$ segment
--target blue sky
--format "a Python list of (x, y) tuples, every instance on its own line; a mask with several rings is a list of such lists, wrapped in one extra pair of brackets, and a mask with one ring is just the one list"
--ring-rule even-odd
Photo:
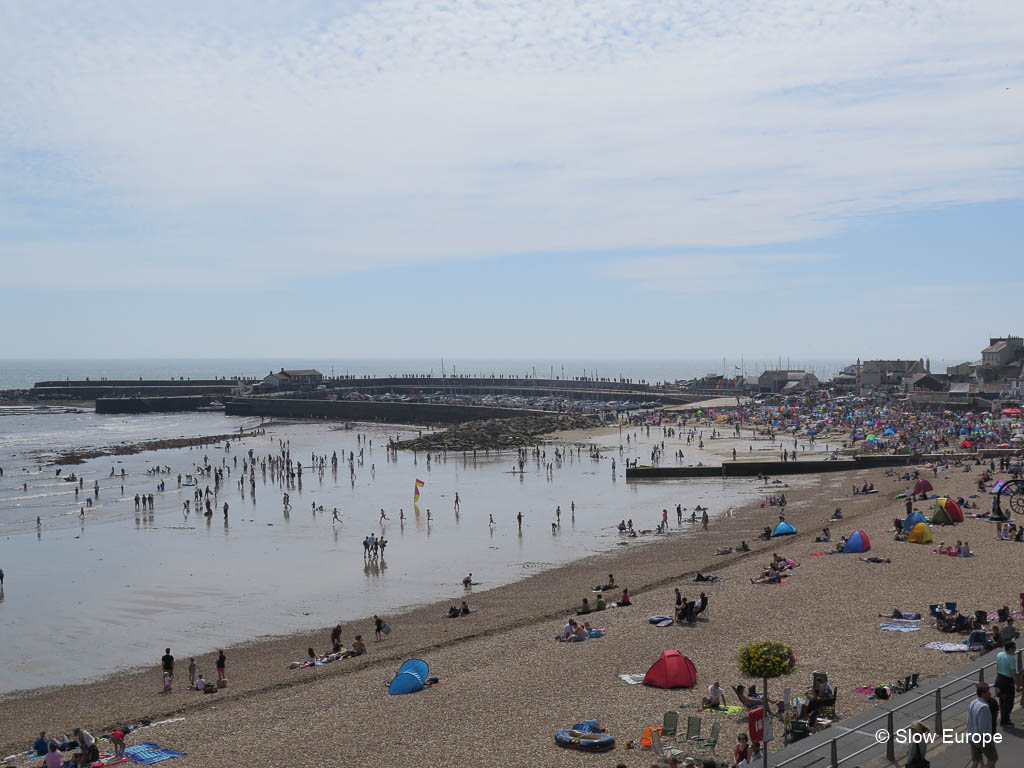
[(437, 2), (147, 3), (126, 11), (123, 3), (79, 1), (0, 5), (0, 296), (9, 332), (0, 336), (0, 357), (119, 357), (634, 357), (975, 357), (989, 334), (1022, 333), (1017, 306), (1024, 187), (1024, 7), (1003, 2), (909, 4), (776, 2)]

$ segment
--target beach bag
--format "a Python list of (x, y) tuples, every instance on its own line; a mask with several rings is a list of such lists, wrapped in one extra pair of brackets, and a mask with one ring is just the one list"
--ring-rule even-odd
[(218, 689), (222, 688), (226, 688), (229, 682), (225, 679), (221, 679), (217, 681), (216, 686)]
[(386, 624), (382, 627), (381, 632), (386, 635), (390, 634), (391, 630), (390, 625)]

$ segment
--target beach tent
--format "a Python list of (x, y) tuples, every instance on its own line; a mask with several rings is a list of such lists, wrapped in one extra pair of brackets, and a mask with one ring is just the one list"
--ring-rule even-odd
[(870, 550), (870, 543), (867, 534), (862, 531), (858, 530), (850, 536), (844, 549), (844, 553), (862, 553)]
[(789, 523), (784, 521), (780, 521), (772, 532), (771, 536), (774, 537), (797, 534), (797, 532), (794, 526)]
[(955, 501), (946, 497), (940, 497), (936, 500), (938, 509), (933, 515), (932, 520), (932, 524), (951, 525), (959, 522), (963, 522), (964, 518), (962, 510), (959, 504)]
[(428, 665), (420, 659), (410, 659), (403, 663), (395, 677), (389, 685), (389, 693), (393, 695), (407, 694), (423, 690), (428, 674)]
[(919, 510), (913, 510), (904, 521), (903, 526), (903, 530), (908, 532), (912, 530), (917, 524), (927, 522), (925, 517)]
[(644, 676), (643, 684), (663, 688), (690, 688), (696, 686), (697, 676), (695, 667), (692, 661), (677, 650), (665, 650)]
[(915, 494), (920, 494), (928, 492), (933, 490), (932, 484), (926, 479), (920, 479), (915, 485), (913, 493)]
[(931, 528), (926, 523), (922, 522), (914, 526), (908, 536), (908, 542), (926, 544), (932, 542)]

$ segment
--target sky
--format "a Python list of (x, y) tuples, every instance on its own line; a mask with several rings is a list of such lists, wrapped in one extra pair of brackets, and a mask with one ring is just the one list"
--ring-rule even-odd
[(1019, 304), (1024, 220), (1024, 4), (989, 0), (928, 2), (765, 0), (520, 0), (240, 1), (14, 2), (0, 8), (0, 358), (101, 357), (495, 357), (685, 358), (750, 357), (975, 359), (989, 336), (1024, 333)]

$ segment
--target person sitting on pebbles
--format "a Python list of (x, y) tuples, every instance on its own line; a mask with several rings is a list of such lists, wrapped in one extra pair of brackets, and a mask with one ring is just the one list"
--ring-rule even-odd
[(708, 687), (708, 695), (701, 698), (701, 701), (698, 710), (699, 711), (709, 708), (720, 708), (726, 706), (725, 699), (725, 691), (719, 686), (719, 681), (715, 680), (713, 684)]

